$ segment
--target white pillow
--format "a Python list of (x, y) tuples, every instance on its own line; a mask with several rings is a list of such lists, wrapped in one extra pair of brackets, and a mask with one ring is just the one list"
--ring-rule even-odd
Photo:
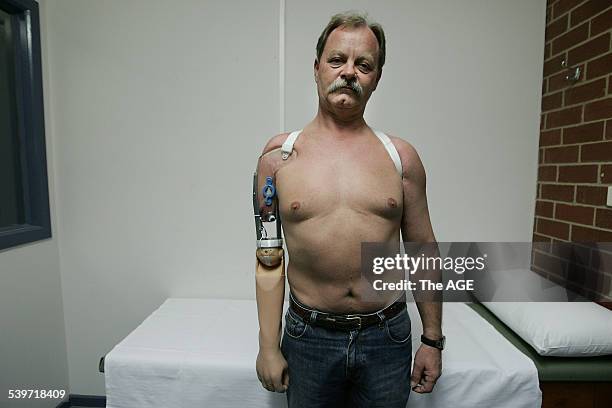
[(540, 354), (544, 356), (581, 357), (604, 355), (612, 354), (612, 311), (592, 302), (481, 302), (493, 313)]

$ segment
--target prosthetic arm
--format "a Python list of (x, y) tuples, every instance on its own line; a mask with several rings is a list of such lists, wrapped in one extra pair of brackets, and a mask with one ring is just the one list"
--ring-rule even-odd
[[(279, 347), (281, 335), (281, 324), (284, 296), (284, 282), (285, 278), (283, 242), (281, 232), (281, 223), (276, 189), (272, 175), (261, 174), (259, 178), (256, 170), (253, 180), (253, 201), (257, 243), (256, 256), (256, 294), (260, 332), (259, 337), (260, 348), (271, 350)], [(270, 223), (275, 223), (275, 236), (270, 237), (263, 222)], [(260, 192), (263, 202), (261, 206), (258, 197)]]

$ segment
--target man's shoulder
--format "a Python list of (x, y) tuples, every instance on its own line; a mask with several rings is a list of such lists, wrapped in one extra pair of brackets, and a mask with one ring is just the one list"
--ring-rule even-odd
[(265, 154), (280, 148), (287, 138), (290, 133), (291, 132), (284, 132), (286, 133), (281, 133), (273, 136), (268, 140), (262, 152), (262, 155), (266, 155)]
[(258, 165), (258, 173), (272, 175), (282, 166), (282, 164), (280, 149), (290, 133), (281, 133), (271, 137), (267, 142), (259, 158)]
[(387, 134), (398, 152), (402, 163), (403, 177), (424, 176), (424, 168), (418, 153), (414, 146), (403, 138), (389, 134)]
[(390, 139), (398, 152), (402, 158), (405, 157), (409, 158), (412, 155), (419, 155), (413, 145), (404, 139), (400, 137), (392, 135), (388, 133), (386, 134)]

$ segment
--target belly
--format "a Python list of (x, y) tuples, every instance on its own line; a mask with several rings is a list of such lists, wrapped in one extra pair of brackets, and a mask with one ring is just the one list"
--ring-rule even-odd
[(284, 225), (286, 245), (289, 253), (288, 278), (293, 293), (305, 304), (323, 311), (332, 311), (337, 313), (366, 312), (378, 310), (397, 297), (399, 292), (375, 291), (371, 284), (361, 272), (361, 242), (399, 242), (399, 222), (368, 213), (364, 213), (345, 208), (339, 208), (324, 216), (311, 218), (296, 224)]

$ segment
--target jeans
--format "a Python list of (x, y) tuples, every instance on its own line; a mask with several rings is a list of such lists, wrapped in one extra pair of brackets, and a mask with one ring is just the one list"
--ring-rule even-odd
[(348, 331), (329, 329), (307, 323), (290, 308), (285, 315), (285, 328), (281, 343), (281, 350), (288, 363), (289, 385), (286, 393), (289, 408), (338, 408), (342, 407), (361, 408), (383, 407), (388, 408), (405, 408), (410, 392), (410, 375), (412, 355), (411, 328), (410, 318), (406, 309), (395, 316), (380, 323), (365, 328)]

